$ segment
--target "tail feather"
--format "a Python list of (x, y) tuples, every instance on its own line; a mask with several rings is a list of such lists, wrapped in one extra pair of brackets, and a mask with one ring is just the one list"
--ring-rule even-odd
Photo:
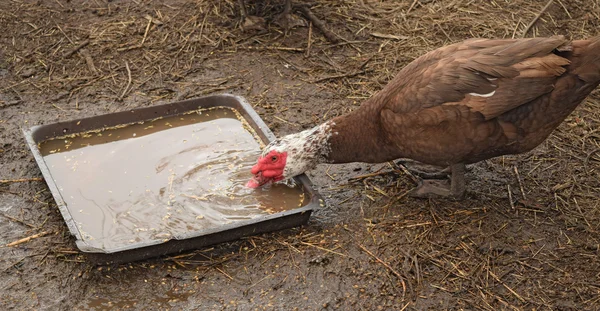
[(600, 82), (600, 35), (586, 40), (577, 40), (572, 42), (573, 49), (568, 57), (571, 61), (570, 71), (578, 76), (582, 80), (588, 83), (598, 85)]

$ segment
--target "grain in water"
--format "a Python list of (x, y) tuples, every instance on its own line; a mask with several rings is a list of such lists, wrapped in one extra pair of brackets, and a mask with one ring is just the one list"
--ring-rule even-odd
[(244, 184), (251, 178), (250, 169), (260, 155), (260, 145), (237, 112), (229, 108), (220, 107), (215, 109), (197, 111), (193, 113), (91, 132), (76, 134), (45, 141), (40, 144), (40, 150), (56, 184), (86, 244), (97, 249), (114, 249), (158, 240), (162, 241), (213, 228), (237, 221), (255, 218), (267, 214), (296, 208), (305, 204), (304, 193), (300, 187), (292, 187), (285, 184), (276, 184), (267, 189), (248, 189)]

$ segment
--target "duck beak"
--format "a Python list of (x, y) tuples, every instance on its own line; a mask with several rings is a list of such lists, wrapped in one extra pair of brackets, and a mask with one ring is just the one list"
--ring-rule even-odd
[(259, 172), (255, 174), (254, 175), (251, 180), (250, 179), (246, 185), (246, 187), (251, 188), (257, 188), (262, 186), (268, 183), (272, 179), (263, 176), (262, 172)]

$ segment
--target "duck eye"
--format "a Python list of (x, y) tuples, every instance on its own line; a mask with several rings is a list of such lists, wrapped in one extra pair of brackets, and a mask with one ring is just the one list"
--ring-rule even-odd
[(276, 162), (278, 160), (277, 156), (272, 156), (271, 158), (272, 162)]

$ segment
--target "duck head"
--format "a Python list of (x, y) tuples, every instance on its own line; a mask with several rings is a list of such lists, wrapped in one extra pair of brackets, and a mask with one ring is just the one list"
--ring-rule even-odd
[(297, 133), (288, 135), (273, 141), (268, 145), (264, 149), (256, 164), (252, 167), (251, 172), (253, 176), (246, 186), (252, 188), (258, 188), (276, 182), (285, 180), (299, 175), (315, 167), (316, 165), (327, 161), (327, 157), (330, 151), (330, 146), (328, 140), (331, 135), (331, 123), (325, 123), (313, 128)]

